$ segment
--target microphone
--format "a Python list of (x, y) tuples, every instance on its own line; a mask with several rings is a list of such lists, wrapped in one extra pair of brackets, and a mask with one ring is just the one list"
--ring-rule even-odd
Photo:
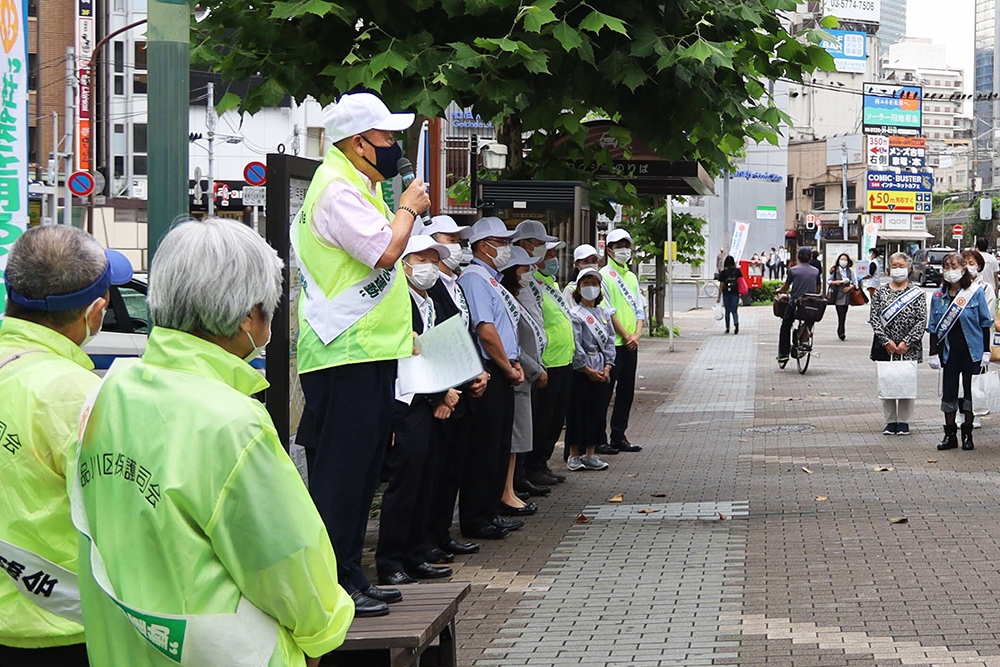
[[(416, 178), (412, 163), (405, 157), (401, 157), (397, 160), (396, 167), (402, 181), (403, 190), (407, 189)], [(425, 226), (430, 224), (430, 220), (425, 212), (417, 216)]]

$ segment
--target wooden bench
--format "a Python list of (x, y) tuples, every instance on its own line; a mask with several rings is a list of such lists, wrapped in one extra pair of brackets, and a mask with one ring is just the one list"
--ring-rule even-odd
[(391, 612), (388, 616), (355, 619), (343, 645), (335, 651), (325, 656), (320, 664), (324, 667), (457, 667), (456, 616), (460, 602), (468, 595), (471, 587), (468, 583), (426, 584), (403, 587), (403, 600), (390, 605)]

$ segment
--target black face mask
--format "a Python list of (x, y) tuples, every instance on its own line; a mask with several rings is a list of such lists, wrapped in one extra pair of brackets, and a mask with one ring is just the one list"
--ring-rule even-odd
[(376, 150), (376, 162), (372, 163), (367, 157), (362, 156), (365, 161), (375, 169), (386, 179), (393, 179), (398, 173), (397, 162), (402, 156), (402, 150), (398, 142), (394, 142), (391, 146), (383, 147), (372, 144), (367, 138), (362, 135), (361, 138)]

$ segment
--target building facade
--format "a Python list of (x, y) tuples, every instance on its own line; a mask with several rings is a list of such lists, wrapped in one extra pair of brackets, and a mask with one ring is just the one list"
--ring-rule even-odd
[(886, 53), (890, 47), (900, 41), (906, 33), (906, 26), (907, 0), (881, 0), (881, 24), (878, 31), (878, 35), (882, 52)]
[(977, 159), (972, 168), (973, 176), (982, 180), (983, 187), (987, 188), (992, 187), (1000, 170), (992, 156), (993, 143), (992, 138), (993, 128), (1000, 116), (1000, 100), (985, 98), (1000, 90), (1000, 74), (996, 66), (998, 45), (1000, 41), (998, 14), (1000, 7), (997, 0), (975, 0), (975, 69), (974, 90), (975, 94), (972, 138), (976, 145)]

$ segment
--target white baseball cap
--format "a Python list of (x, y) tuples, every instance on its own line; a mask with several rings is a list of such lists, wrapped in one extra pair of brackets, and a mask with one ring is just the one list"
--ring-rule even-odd
[(523, 221), (517, 225), (514, 240), (530, 239), (543, 241), (547, 243), (558, 241), (558, 238), (547, 234), (544, 224), (539, 221), (530, 219)]
[(498, 238), (511, 238), (517, 233), (513, 230), (509, 230), (501, 219), (497, 217), (484, 217), (476, 222), (473, 226), (463, 229), (461, 233), (461, 237), (468, 240), (471, 244), (482, 239), (493, 237)]
[(596, 248), (589, 244), (581, 244), (574, 249), (574, 262), (579, 261), (592, 256), (597, 257), (599, 256)]
[(617, 228), (608, 233), (606, 240), (607, 243), (614, 243), (623, 240), (627, 240), (633, 244), (633, 240), (628, 231), (622, 228)]
[(540, 261), (539, 260), (529, 255), (525, 249), (519, 246), (512, 247), (511, 259), (502, 267), (498, 268), (498, 270), (503, 271), (516, 266), (528, 266), (536, 264)]
[(437, 250), (440, 261), (451, 257), (452, 252), (447, 246), (436, 242), (433, 238), (427, 235), (416, 235), (410, 237), (404, 250), (403, 257), (430, 249)]
[(465, 226), (459, 226), (451, 216), (445, 215), (439, 215), (431, 218), (429, 224), (423, 227), (420, 231), (421, 234), (431, 236), (437, 233), (460, 233), (469, 228)]
[(587, 268), (581, 271), (580, 271), (576, 278), (575, 282), (578, 287), (583, 278), (592, 275), (597, 276), (601, 280), (603, 286), (603, 277), (599, 270), (591, 268)]
[(336, 143), (344, 139), (373, 129), (396, 132), (407, 130), (413, 123), (416, 116), (412, 113), (391, 113), (382, 100), (372, 93), (363, 92), (343, 95), (337, 103), (327, 108), (324, 114), (324, 126), (332, 142)]
[(546, 244), (546, 250), (548, 251), (560, 249), (565, 248), (567, 244), (565, 241), (559, 240), (557, 239), (556, 241), (548, 242)]

